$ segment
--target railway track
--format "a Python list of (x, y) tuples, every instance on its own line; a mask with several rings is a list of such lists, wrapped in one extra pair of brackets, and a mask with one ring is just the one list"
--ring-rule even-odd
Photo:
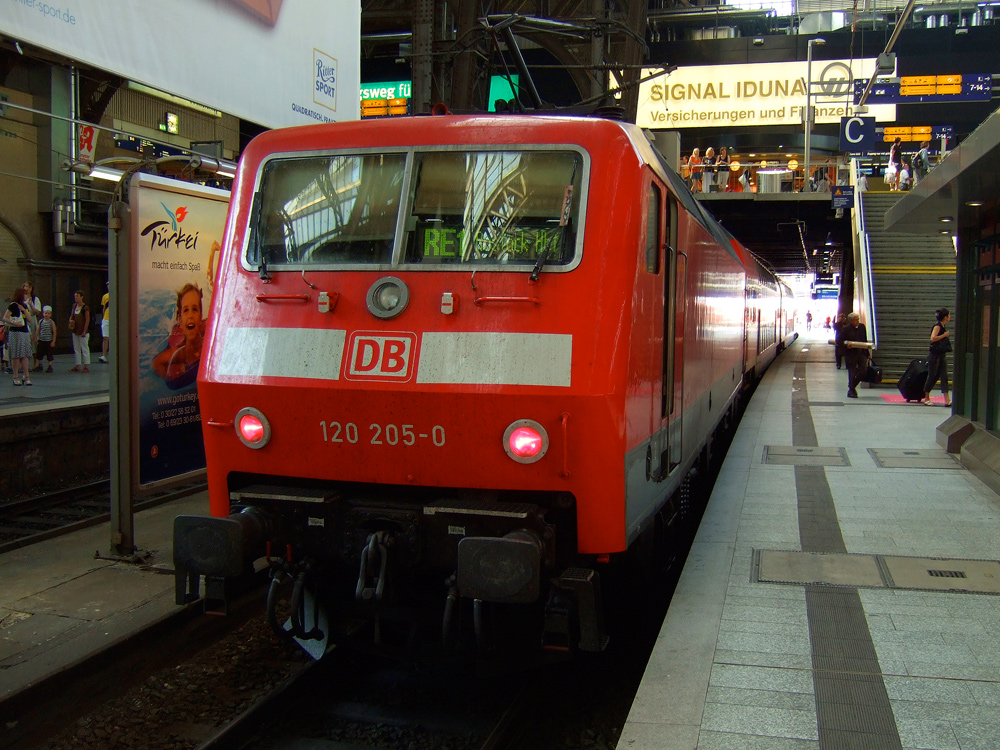
[(518, 746), (534, 716), (549, 681), (529, 673), (490, 680), (437, 669), (357, 664), (354, 655), (334, 655), (326, 661), (310, 663), (198, 746), (196, 750), (268, 750), (279, 747), (314, 747), (318, 741), (328, 749), (370, 747), (379, 750), (439, 750), (507, 750)]
[[(23, 499), (0, 504), (0, 554), (17, 549), (81, 529), (108, 522), (110, 518), (110, 480), (100, 480)], [(139, 511), (157, 506), (203, 490), (206, 486), (203, 481), (165, 490), (134, 503), (134, 510)]]
[[(181, 667), (187, 662), (200, 665), (228, 639), (251, 640), (241, 634), (251, 622), (264, 620), (261, 591), (252, 591), (233, 602), (228, 617), (205, 617), (199, 603), (190, 604), (58, 672), (57, 672), (0, 701), (0, 716), (4, 716), (5, 730), (0, 736), (0, 748), (44, 748), (70, 746), (84, 750), (91, 748), (177, 747), (176, 743), (157, 745), (155, 739), (168, 740), (167, 732), (156, 729), (166, 716), (184, 715), (174, 704), (204, 679)], [(136, 722), (146, 740), (140, 743), (128, 734), (130, 722)], [(212, 664), (205, 680), (216, 693), (217, 665)], [(198, 695), (190, 701), (204, 709), (205, 701)], [(143, 704), (150, 703), (154, 712), (160, 710), (160, 716), (150, 716), (150, 707)], [(234, 669), (230, 680), (241, 680)], [(152, 700), (150, 686), (157, 686)]]

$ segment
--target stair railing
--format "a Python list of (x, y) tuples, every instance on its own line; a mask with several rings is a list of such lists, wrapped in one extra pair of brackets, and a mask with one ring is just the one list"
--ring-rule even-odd
[(851, 184), (855, 186), (855, 204), (853, 212), (854, 222), (853, 241), (855, 253), (855, 276), (860, 314), (866, 326), (874, 349), (878, 349), (878, 331), (875, 308), (873, 277), (871, 267), (870, 249), (867, 231), (864, 220), (864, 192), (857, 189), (860, 171), (857, 159), (851, 158)]

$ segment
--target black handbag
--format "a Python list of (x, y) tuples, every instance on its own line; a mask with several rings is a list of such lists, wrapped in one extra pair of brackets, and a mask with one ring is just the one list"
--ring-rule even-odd
[(882, 373), (882, 368), (876, 365), (873, 361), (869, 360), (866, 372), (863, 381), (872, 384), (881, 384), (883, 376)]
[(934, 342), (930, 346), (930, 353), (937, 355), (941, 355), (952, 351), (952, 344), (949, 336)]

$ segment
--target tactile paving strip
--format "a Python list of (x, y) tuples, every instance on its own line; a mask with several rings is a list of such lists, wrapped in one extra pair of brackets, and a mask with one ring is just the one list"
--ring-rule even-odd
[(770, 446), (765, 446), (763, 451), (762, 462), (766, 464), (803, 466), (851, 466), (845, 448), (839, 447)]
[(940, 591), (1000, 595), (1000, 561), (940, 558), (805, 552), (782, 550), (753, 550), (752, 582), (785, 584)]

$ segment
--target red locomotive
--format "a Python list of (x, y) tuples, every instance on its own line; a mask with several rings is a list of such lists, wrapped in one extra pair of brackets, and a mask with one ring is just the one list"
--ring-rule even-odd
[[(534, 116), (454, 116), (446, 115), (299, 127), (260, 134), (245, 150), (236, 176), (199, 381), (212, 517), (179, 517), (174, 528), (178, 602), (192, 599), (204, 574), (209, 597), (223, 598), (226, 580), (266, 561), (273, 573), (268, 612), (274, 627), (321, 655), (338, 616), (375, 623), (376, 633), (429, 620), (453, 637), (460, 618), (472, 621), (479, 636), (487, 608), (522, 614), (539, 641), (593, 651), (604, 647), (599, 572), (674, 513), (679, 487), (722, 423), (732, 416), (739, 393), (794, 336), (789, 291), (699, 205), (637, 126), (607, 119)], [(292, 615), (281, 625), (275, 613), (286, 584)]]

